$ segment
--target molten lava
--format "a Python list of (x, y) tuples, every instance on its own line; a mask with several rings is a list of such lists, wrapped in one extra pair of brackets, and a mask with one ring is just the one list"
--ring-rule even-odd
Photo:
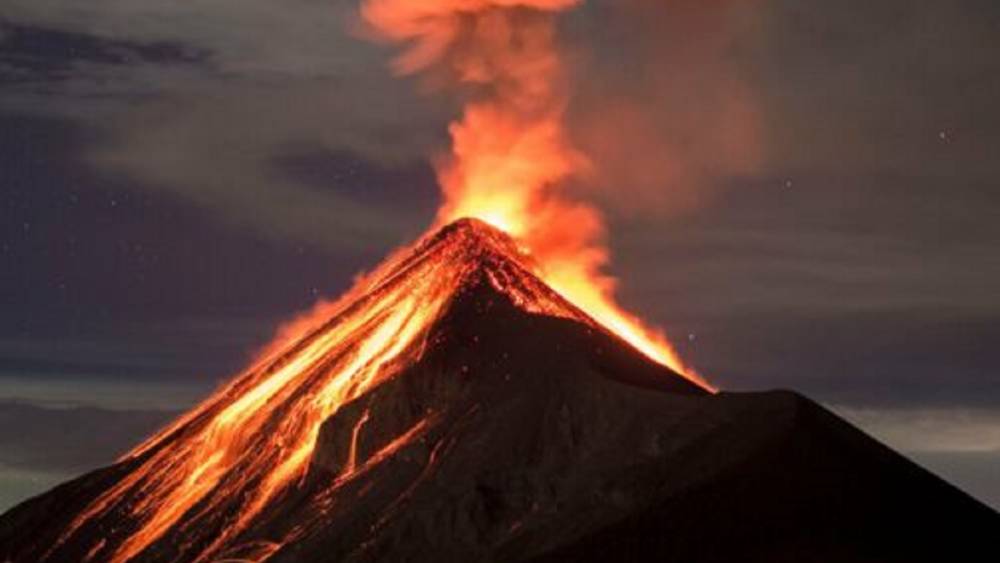
[(564, 64), (556, 43), (555, 15), (579, 5), (576, 0), (365, 0), (361, 14), (379, 37), (409, 46), (396, 62), (396, 71), (402, 74), (425, 72), (444, 79), (445, 86), (471, 93), (461, 119), (449, 127), (453, 143), (451, 154), (439, 160), (438, 170), (445, 201), (437, 219), (439, 226), (463, 217), (478, 217), (515, 237), (533, 256), (546, 283), (651, 358), (695, 379), (701, 378), (683, 365), (665, 337), (619, 307), (614, 300), (615, 280), (604, 273), (608, 258), (602, 214), (593, 206), (573, 199), (567, 189), (574, 176), (588, 173), (588, 158), (573, 146), (564, 120), (568, 100)]

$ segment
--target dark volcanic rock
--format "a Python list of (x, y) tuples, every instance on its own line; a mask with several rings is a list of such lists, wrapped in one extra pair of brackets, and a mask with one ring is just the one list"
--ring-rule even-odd
[[(351, 442), (333, 427), (349, 427), (367, 409), (371, 420), (394, 420), (386, 428), (366, 423), (358, 434), (358, 452), (374, 452), (431, 412), (435, 425), (422, 439), (337, 492), (333, 515), (301, 542), (275, 554), (274, 561), (302, 561), (321, 553), (331, 561), (846, 561), (988, 561), (1000, 519), (995, 512), (888, 449), (809, 400), (790, 392), (706, 395), (687, 387), (672, 388), (657, 367), (629, 354), (619, 358), (617, 345), (568, 321), (526, 315), (503, 303), (478, 296), (470, 306), (443, 323), (438, 338), (447, 343), (415, 367), (341, 413), (345, 420), (331, 420), (319, 455), (342, 460)], [(334, 462), (329, 476), (314, 475), (315, 482), (327, 484), (340, 467)], [(298, 521), (293, 514), (277, 518)]]
[[(779, 562), (993, 561), (1000, 520), (998, 514), (880, 444), (811, 401), (791, 392), (712, 395), (648, 360), (608, 333), (577, 321), (525, 313), (483, 278), (467, 283), (433, 327), (421, 360), (340, 409), (323, 424), (307, 477), (287, 491), (213, 560), (274, 562), (353, 561), (675, 561), (684, 563), (744, 561)], [(131, 468), (120, 465), (75, 480), (20, 506), (0, 518), (0, 560), (39, 561), (71, 517)], [(143, 561), (186, 560), (187, 541), (207, 541), (180, 525), (138, 557)], [(71, 546), (51, 554), (48, 561), (80, 561), (86, 552)]]

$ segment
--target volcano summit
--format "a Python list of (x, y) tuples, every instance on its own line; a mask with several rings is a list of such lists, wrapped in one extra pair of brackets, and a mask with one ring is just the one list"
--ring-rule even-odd
[(16, 562), (67, 561), (681, 561), (986, 561), (1000, 527), (1000, 516), (803, 397), (789, 392), (719, 394), (649, 358), (548, 287), (513, 239), (477, 220), (460, 220), (400, 251), (343, 298), (292, 328), (250, 368), (203, 403), (117, 462), (26, 502), (0, 517), (0, 559)]

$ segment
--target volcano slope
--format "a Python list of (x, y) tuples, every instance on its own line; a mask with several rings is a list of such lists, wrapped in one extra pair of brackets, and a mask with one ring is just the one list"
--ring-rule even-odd
[[(657, 561), (699, 562), (746, 561), (995, 561), (1000, 516), (803, 397), (789, 392), (713, 394), (640, 354), (544, 286), (503, 234), (473, 220), (448, 226), (395, 259), (356, 300), (264, 362), (115, 465), (91, 473), (18, 506), (0, 518), (0, 560), (16, 562), (59, 561)], [(331, 344), (308, 362), (296, 361), (315, 342), (367, 309), (385, 310), (343, 337), (365, 342), (418, 292), (434, 288), (436, 305), (413, 332), (398, 326), (393, 335), (418, 334), (396, 355), (372, 355), (372, 369), (341, 370), (332, 357), (364, 355), (353, 342)], [(314, 413), (332, 372), (352, 383), (307, 436), (309, 449), (298, 448), (291, 420)], [(243, 433), (214, 443), (219, 421), (264, 388), (275, 391), (240, 420)], [(295, 479), (275, 480), (299, 453), (308, 452)], [(217, 448), (209, 461), (195, 459), (206, 442)], [(283, 373), (281, 393), (267, 383)], [(183, 470), (179, 479), (168, 479), (162, 474)]]

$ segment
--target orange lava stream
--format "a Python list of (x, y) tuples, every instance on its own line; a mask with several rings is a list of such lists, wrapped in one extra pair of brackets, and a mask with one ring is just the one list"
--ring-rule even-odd
[[(136, 557), (179, 525), (182, 532), (199, 527), (223, 514), (234, 515), (214, 536), (208, 547), (180, 546), (181, 560), (207, 561), (229, 545), (263, 513), (276, 496), (300, 482), (307, 473), (324, 423), (344, 405), (368, 392), (422, 355), (428, 332), (453, 297), (477, 274), (485, 274), (487, 281), (526, 311), (594, 322), (534, 278), (526, 259), (509, 239), (484, 227), (465, 226), (452, 230), (448, 237), (430, 233), (409, 250), (397, 253), (335, 303), (323, 305), (288, 327), (256, 364), (189, 413), (120, 460), (138, 464), (120, 481), (96, 499), (73, 522), (53, 548), (76, 536), (86, 524), (111, 514), (124, 514), (137, 526), (122, 536), (104, 537), (90, 548), (87, 560), (124, 562)], [(357, 435), (368, 421), (367, 411), (353, 429), (348, 461), (336, 481), (348, 480), (390, 455), (425, 427), (427, 420), (365, 460), (357, 459)], [(485, 263), (509, 265), (486, 268)]]
[(401, 265), (391, 260), (336, 304), (320, 308), (308, 320), (298, 323), (297, 329), (309, 328), (276, 345), (281, 351), (259, 363), (174, 425), (131, 453), (124, 460), (147, 456), (137, 469), (91, 504), (64, 535), (63, 541), (96, 515), (111, 510), (125, 510), (142, 523), (111, 555), (96, 549), (93, 556), (116, 562), (129, 561), (166, 533), (184, 516), (211, 514), (237, 502), (239, 518), (223, 532), (212, 547), (219, 546), (239, 532), (280, 492), (305, 475), (323, 422), (344, 405), (380, 383), (422, 348), (421, 339), (464, 276), (453, 269), (456, 262), (445, 260), (421, 263), (421, 271), (401, 281), (390, 276)]

